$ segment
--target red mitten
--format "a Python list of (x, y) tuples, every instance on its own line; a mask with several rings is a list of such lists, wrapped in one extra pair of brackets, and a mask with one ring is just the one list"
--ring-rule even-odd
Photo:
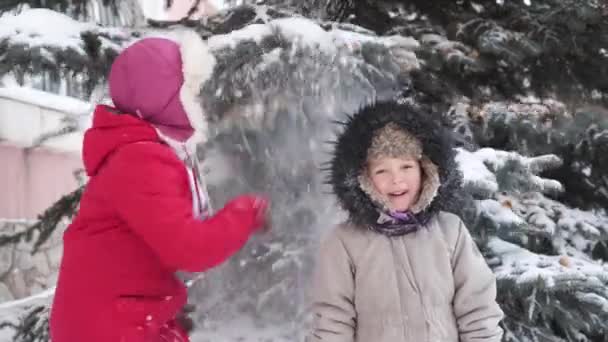
[(227, 209), (241, 214), (243, 220), (251, 225), (252, 231), (267, 227), (267, 221), (269, 205), (269, 201), (264, 197), (257, 195), (242, 195), (235, 198), (226, 204), (225, 209)]

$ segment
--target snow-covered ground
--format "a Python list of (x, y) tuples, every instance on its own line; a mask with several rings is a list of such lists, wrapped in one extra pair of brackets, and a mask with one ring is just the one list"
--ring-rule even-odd
[(213, 331), (208, 331), (203, 327), (193, 334), (192, 333), (191, 342), (265, 342), (295, 342), (299, 340), (295, 337), (290, 333), (288, 328), (281, 327), (269, 328), (263, 328), (257, 327), (250, 319), (244, 318), (228, 321), (221, 326), (214, 327)]
[[(204, 326), (199, 325), (195, 327), (195, 331), (191, 337), (191, 342), (289, 342), (293, 342), (297, 340), (290, 331), (289, 327), (262, 328), (255, 325), (252, 320), (245, 317), (240, 318), (219, 324), (208, 324)], [(53, 296), (54, 288), (36, 295), (22, 299), (3, 303), (0, 303), (0, 322), (8, 321), (14, 322), (24, 313), (26, 309), (34, 306), (48, 304)], [(14, 333), (10, 328), (0, 329), (0, 342), (12, 342)]]

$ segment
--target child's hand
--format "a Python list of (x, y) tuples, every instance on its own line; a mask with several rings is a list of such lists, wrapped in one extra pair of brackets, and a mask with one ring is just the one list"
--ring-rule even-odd
[(257, 231), (262, 234), (268, 233), (271, 229), (271, 224), (270, 205), (268, 201), (264, 198), (262, 198), (263, 203), (258, 203), (259, 208), (258, 211), (258, 216), (257, 221), (260, 222), (260, 227)]
[(252, 230), (257, 231), (265, 232), (269, 230), (268, 220), (269, 212), (269, 202), (267, 198), (257, 195), (241, 195), (232, 200), (227, 206), (229, 206), (233, 209), (243, 211), (253, 215)]

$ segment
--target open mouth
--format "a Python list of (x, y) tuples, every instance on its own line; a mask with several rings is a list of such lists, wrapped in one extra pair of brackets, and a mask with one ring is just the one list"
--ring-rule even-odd
[(389, 196), (392, 197), (399, 197), (405, 195), (409, 191), (405, 190), (404, 191), (394, 192), (389, 193)]

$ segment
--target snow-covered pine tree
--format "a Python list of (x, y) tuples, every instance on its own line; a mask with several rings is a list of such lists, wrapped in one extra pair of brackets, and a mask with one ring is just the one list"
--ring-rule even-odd
[[(479, 235), (484, 237), (487, 255), (498, 276), (499, 298), (508, 316), (505, 323), (507, 341), (543, 340), (552, 341), (602, 341), (608, 331), (605, 322), (608, 314), (607, 269), (605, 265), (608, 236), (608, 218), (605, 201), (606, 180), (597, 175), (606, 170), (596, 153), (605, 147), (601, 140), (605, 134), (605, 110), (598, 107), (582, 108), (580, 112), (568, 113), (564, 105), (553, 100), (526, 99), (518, 102), (493, 102), (469, 110), (478, 119), (468, 122), (474, 140), (483, 146), (496, 147), (529, 155), (551, 154), (533, 158), (523, 157), (515, 152), (500, 152), (486, 148), (472, 152), (462, 151), (460, 155), (465, 175), (468, 169), (470, 193), (477, 198), (477, 213), (471, 225)], [(545, 175), (555, 180), (546, 180), (533, 174)]]
[[(606, 165), (600, 158), (606, 142), (605, 112), (608, 90), (607, 77), (608, 5), (593, 0), (469, 1), (352, 1), (256, 1), (257, 6), (238, 6), (193, 25), (209, 42), (219, 60), (213, 79), (202, 89), (203, 102), (213, 121), (211, 142), (201, 150), (210, 168), (208, 178), (216, 207), (231, 195), (244, 190), (267, 190), (276, 201), (273, 216), (275, 231), (269, 240), (256, 240), (229, 263), (205, 276), (192, 288), (193, 298), (203, 304), (200, 319), (203, 331), (219, 330), (240, 315), (253, 316), (258, 330), (288, 322), (280, 329), (290, 342), (303, 332), (305, 291), (315, 243), (322, 231), (341, 218), (322, 187), (319, 167), (325, 158), (323, 140), (331, 138), (334, 128), (329, 122), (351, 112), (368, 100), (395, 96), (423, 109), (444, 112), (460, 143), (459, 161), (466, 180), (462, 214), (498, 277), (499, 299), (507, 315), (504, 324), (506, 341), (606, 341), (607, 270), (602, 263), (607, 254)], [(237, 339), (250, 333), (231, 330), (222, 332)], [(309, 17), (315, 21), (287, 19), (295, 16)], [(27, 330), (32, 315), (19, 326)], [(228, 306), (223, 299), (236, 298)]]
[(0, 7), (2, 27), (0, 31), (0, 53), (3, 57), (0, 69), (0, 85), (8, 85), (15, 84), (88, 100), (96, 87), (103, 86), (103, 81), (112, 61), (118, 53), (134, 35), (132, 28), (143, 24), (143, 17), (137, 0), (118, 0), (114, 1), (96, 0), (70, 0), (42, 1), (4, 1)]
[(551, 198), (565, 190), (559, 182), (542, 178), (535, 175), (562, 166), (562, 161), (555, 155), (546, 155), (535, 157), (524, 157), (516, 152), (499, 151), (489, 148), (483, 148), (472, 152), (460, 149), (458, 159), (465, 175), (466, 184), (476, 204), (476, 212), (468, 220), (498, 278), (499, 300), (507, 315), (504, 324), (507, 341), (527, 341), (536, 339), (550, 341), (603, 341), (607, 328), (605, 323), (608, 313), (605, 306), (608, 302), (606, 287), (608, 283), (608, 268), (594, 259), (608, 237), (608, 216), (604, 210), (581, 210), (570, 207)]
[(142, 9), (138, 0), (7, 0), (0, 3), (0, 14), (7, 12), (17, 13), (29, 8), (46, 8), (67, 15), (72, 18), (79, 21), (96, 23), (105, 26), (128, 27), (139, 26), (145, 23)]

